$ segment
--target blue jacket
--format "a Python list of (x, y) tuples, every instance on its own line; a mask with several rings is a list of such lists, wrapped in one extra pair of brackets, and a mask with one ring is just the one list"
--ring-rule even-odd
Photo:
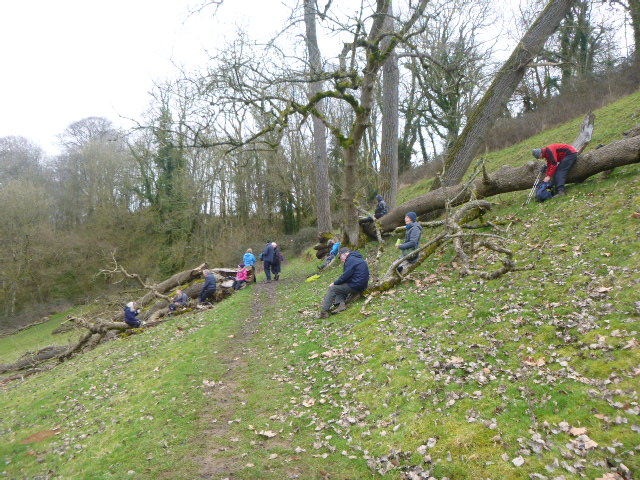
[(399, 247), (402, 251), (403, 256), (408, 254), (410, 252), (419, 248), (420, 244), (421, 237), (423, 230), (423, 226), (419, 223), (415, 222), (406, 226), (407, 228), (405, 238), (405, 242), (400, 245)]
[(207, 274), (205, 282), (203, 286), (203, 291), (206, 290), (215, 290), (216, 288), (216, 279), (215, 275), (212, 273), (208, 275)]
[(367, 262), (360, 253), (356, 251), (349, 252), (349, 254), (344, 264), (344, 271), (340, 278), (334, 282), (334, 285), (346, 284), (350, 287), (357, 291), (363, 291), (367, 288), (369, 279), (369, 268)]
[(262, 255), (262, 260), (266, 263), (274, 263), (274, 248), (272, 244), (268, 244), (265, 249)]
[(255, 265), (256, 261), (256, 257), (251, 253), (248, 252), (244, 254), (243, 258), (243, 262), (246, 267), (251, 267)]
[(139, 310), (133, 310), (133, 311), (127, 306), (124, 310), (125, 317), (125, 321), (127, 324), (136, 326), (140, 324), (140, 322), (137, 318), (138, 313), (139, 315)]
[(334, 244), (330, 252), (330, 255), (337, 255), (338, 252), (342, 243), (338, 242)]
[(542, 182), (537, 186), (536, 193), (536, 197), (539, 202), (543, 202), (553, 197), (554, 193), (553, 192), (553, 182)]
[(189, 300), (189, 298), (187, 294), (183, 292), (181, 296), (175, 295), (177, 296), (173, 298), (173, 302), (183, 306), (188, 304)]

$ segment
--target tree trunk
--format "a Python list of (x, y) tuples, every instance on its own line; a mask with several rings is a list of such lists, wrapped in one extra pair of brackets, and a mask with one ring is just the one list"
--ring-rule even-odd
[(448, 187), (459, 183), (462, 179), (477, 153), (483, 139), (513, 94), (523, 77), (528, 65), (536, 55), (540, 52), (548, 38), (555, 32), (562, 20), (568, 12), (574, 0), (551, 0), (521, 40), (499, 72), (480, 102), (475, 108), (460, 136), (447, 155), (443, 169), (442, 185), (437, 177), (431, 190), (436, 190), (442, 186)]
[[(394, 50), (383, 65), (383, 86), (382, 125), (380, 168), (381, 177), (380, 192), (392, 210), (395, 206), (398, 186), (398, 148), (399, 82), (398, 58)], [(393, 9), (390, 0), (384, 27), (385, 32), (394, 32)], [(387, 48), (390, 40), (386, 39), (381, 43), (383, 51)]]
[[(332, 226), (330, 206), (329, 175), (327, 149), (326, 145), (327, 135), (326, 128), (321, 119), (312, 115), (313, 129), (314, 162), (316, 171), (315, 180), (317, 226), (318, 232), (328, 232), (332, 230)], [(321, 57), (316, 34), (315, 5), (314, 0), (304, 0), (304, 15), (306, 30), (306, 42), (309, 58), (311, 78), (316, 77), (322, 70)], [(309, 98), (313, 97), (322, 91), (322, 82), (311, 82), (309, 86)], [(315, 107), (319, 113), (323, 113), (322, 100)]]
[[(404, 203), (381, 218), (380, 223), (383, 231), (391, 231), (402, 224), (406, 211), (415, 211), (419, 216), (445, 207), (450, 199), (456, 199), (450, 204), (457, 205), (467, 202), (471, 198), (484, 198), (508, 192), (531, 189), (544, 163), (532, 161), (525, 165), (518, 167), (506, 166), (496, 172), (476, 180), (467, 188), (463, 185), (455, 185), (438, 189)], [(567, 177), (567, 183), (581, 182), (593, 175), (615, 168), (640, 162), (640, 136), (635, 136), (617, 141), (598, 149), (579, 156)]]

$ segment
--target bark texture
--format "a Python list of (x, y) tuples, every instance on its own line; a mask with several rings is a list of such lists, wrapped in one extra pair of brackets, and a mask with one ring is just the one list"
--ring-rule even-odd
[(431, 190), (436, 190), (442, 186), (448, 187), (457, 184), (461, 181), (476, 155), (482, 140), (494, 123), (496, 119), (503, 110), (523, 77), (528, 65), (542, 49), (548, 38), (555, 32), (563, 18), (566, 16), (575, 0), (551, 0), (547, 6), (526, 33), (496, 76), (486, 93), (471, 114), (463, 131), (447, 155), (443, 169), (442, 182), (437, 178)]
[[(314, 160), (316, 175), (315, 181), (316, 197), (317, 228), (319, 232), (328, 232), (332, 230), (332, 224), (330, 206), (329, 175), (328, 160), (326, 143), (327, 139), (327, 133), (326, 128), (322, 121), (317, 115), (312, 115), (313, 127), (313, 138)], [(306, 31), (306, 42), (309, 60), (311, 78), (317, 77), (322, 71), (321, 55), (318, 45), (316, 31), (315, 0), (304, 0), (304, 16)], [(322, 91), (322, 82), (311, 82), (309, 86), (309, 98), (313, 98)], [(323, 113), (323, 101), (318, 101), (315, 108), (322, 115)]]
[[(399, 116), (399, 74), (397, 54), (393, 51), (387, 59), (382, 69), (383, 75), (382, 124), (380, 160), (380, 172), (381, 176), (380, 187), (380, 193), (391, 208), (395, 208), (398, 188), (398, 138)], [(393, 9), (391, 0), (384, 25), (385, 32), (394, 32)], [(382, 42), (382, 49), (385, 50), (389, 43), (388, 38)]]

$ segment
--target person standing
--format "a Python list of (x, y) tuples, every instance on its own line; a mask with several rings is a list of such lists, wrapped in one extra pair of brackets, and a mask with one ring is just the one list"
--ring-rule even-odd
[(276, 242), (273, 242), (272, 245), (274, 249), (274, 259), (272, 265), (272, 272), (274, 275), (274, 281), (278, 281), (279, 279), (283, 257), (280, 249)]
[(362, 292), (367, 288), (369, 280), (369, 270), (367, 262), (360, 253), (356, 251), (351, 251), (349, 248), (345, 247), (339, 250), (340, 258), (343, 263), (343, 274), (334, 282), (330, 284), (328, 293), (323, 301), (320, 318), (329, 318), (329, 311), (334, 304), (339, 304), (334, 313), (343, 312), (346, 308), (346, 300), (349, 295)]
[(251, 270), (253, 277), (253, 282), (257, 282), (255, 267), (255, 264), (257, 260), (254, 254), (253, 253), (251, 248), (249, 248), (246, 252), (243, 257), (243, 263), (245, 267)]
[(565, 196), (565, 186), (567, 174), (574, 164), (577, 158), (578, 154), (577, 150), (571, 145), (565, 144), (553, 144), (539, 149), (532, 150), (532, 154), (536, 159), (544, 158), (547, 162), (546, 171), (546, 175), (543, 180), (546, 183), (551, 183), (555, 188), (555, 196)]
[(272, 266), (274, 262), (274, 248), (275, 242), (269, 242), (265, 247), (265, 251), (261, 254), (261, 258), (263, 261), (264, 269), (266, 277), (266, 282), (269, 283), (271, 282), (271, 278)]

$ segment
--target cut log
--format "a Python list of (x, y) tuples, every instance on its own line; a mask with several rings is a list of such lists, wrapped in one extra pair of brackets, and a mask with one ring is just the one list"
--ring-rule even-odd
[[(438, 189), (404, 203), (380, 219), (380, 224), (383, 231), (390, 232), (404, 223), (404, 216), (406, 212), (413, 211), (420, 215), (445, 208), (446, 204), (457, 205), (467, 202), (472, 198), (486, 198), (499, 194), (531, 189), (544, 163), (532, 161), (524, 165), (517, 167), (506, 166), (497, 171), (477, 179), (469, 185), (456, 185)], [(640, 135), (616, 141), (599, 149), (580, 155), (567, 176), (567, 183), (574, 183), (581, 182), (594, 175), (615, 168), (640, 162)]]

